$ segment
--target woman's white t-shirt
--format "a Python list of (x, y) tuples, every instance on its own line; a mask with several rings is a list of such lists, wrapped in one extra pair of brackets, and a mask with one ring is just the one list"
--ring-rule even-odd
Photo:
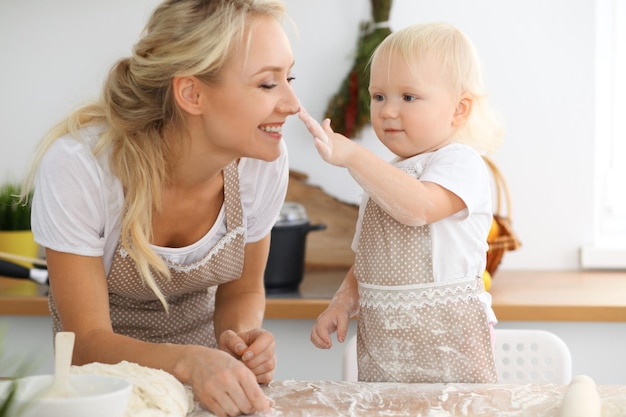
[[(86, 256), (102, 257), (107, 275), (120, 237), (124, 193), (119, 179), (111, 173), (109, 162), (110, 152), (105, 152), (97, 157), (92, 153), (101, 129), (91, 127), (81, 130), (81, 141), (67, 135), (56, 140), (43, 157), (37, 175), (32, 205), (32, 229), (37, 243), (52, 250)], [(269, 162), (243, 157), (238, 164), (243, 219), (246, 232), (246, 242), (255, 242), (266, 236), (271, 230), (279, 214), (287, 190), (289, 170), (286, 145), (281, 141), (281, 155), (276, 160)], [(202, 258), (226, 233), (226, 219), (223, 206), (214, 225), (203, 238), (191, 245), (180, 248), (153, 247), (154, 251), (175, 263), (188, 264)]]

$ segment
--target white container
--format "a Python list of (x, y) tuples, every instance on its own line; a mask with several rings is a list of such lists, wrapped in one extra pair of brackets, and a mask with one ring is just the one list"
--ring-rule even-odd
[[(79, 396), (70, 398), (43, 398), (42, 396), (53, 383), (54, 375), (42, 375), (26, 377), (17, 380), (18, 384), (15, 399), (15, 406), (19, 407), (17, 411), (23, 410), (19, 417), (124, 417), (125, 412), (132, 392), (132, 384), (125, 379), (104, 375), (96, 375), (80, 374), (69, 376), (71, 385), (78, 391)], [(2, 396), (2, 389), (0, 389), (0, 396)]]

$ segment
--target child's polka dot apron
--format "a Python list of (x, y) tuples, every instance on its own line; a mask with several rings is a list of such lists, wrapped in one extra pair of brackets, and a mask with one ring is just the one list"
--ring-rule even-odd
[[(226, 213), (227, 232), (205, 257), (187, 266), (165, 261), (171, 273), (171, 282), (155, 273), (157, 282), (169, 305), (169, 315), (150, 288), (141, 279), (133, 261), (120, 243), (115, 252), (111, 269), (108, 278), (111, 322), (115, 332), (146, 341), (158, 343), (164, 342), (182, 344), (195, 344), (216, 347), (213, 321), (215, 294), (218, 285), (239, 278), (243, 269), (244, 237), (237, 165), (233, 163), (224, 169), (224, 201)], [(61, 330), (60, 322), (51, 296), (50, 303), (53, 314), (55, 332)]]
[(439, 383), (444, 382), (473, 383), (493, 383), (497, 381), (487, 317), (477, 295), (485, 290), (479, 277), (461, 281), (433, 282), (430, 229), (428, 225), (415, 227), (403, 225), (388, 215), (370, 199), (366, 204), (355, 263), (355, 273), (359, 286), (360, 305), (357, 338), (359, 380), (371, 382)]

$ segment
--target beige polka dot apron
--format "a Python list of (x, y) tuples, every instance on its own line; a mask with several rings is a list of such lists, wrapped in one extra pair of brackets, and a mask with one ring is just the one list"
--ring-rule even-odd
[(360, 308), (357, 333), (358, 371), (360, 381), (375, 382), (435, 383), (444, 382), (473, 383), (493, 383), (497, 381), (487, 317), (477, 295), (485, 291), (480, 277), (461, 281), (433, 282), (430, 229), (428, 225), (415, 227), (403, 225), (392, 218), (370, 199), (366, 204), (355, 263), (355, 273), (359, 288)]
[[(226, 214), (227, 233), (201, 260), (188, 265), (183, 265), (166, 261), (171, 274), (171, 281), (155, 273), (156, 280), (169, 305), (169, 315), (165, 310), (161, 303), (139, 275), (134, 263), (122, 246), (118, 244), (108, 277), (111, 322), (115, 332), (146, 341), (160, 343), (194, 344), (216, 347), (213, 321), (215, 294), (218, 285), (239, 278), (243, 269), (244, 237), (237, 165), (233, 163), (224, 170), (224, 202)], [(51, 299), (55, 331), (61, 330), (53, 299)]]

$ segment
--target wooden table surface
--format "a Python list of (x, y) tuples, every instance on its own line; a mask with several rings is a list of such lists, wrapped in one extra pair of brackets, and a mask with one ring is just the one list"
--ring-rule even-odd
[[(353, 417), (406, 416), (453, 417), (460, 416), (503, 417), (559, 417), (562, 400), (568, 385), (539, 384), (517, 385), (491, 384), (420, 384), (374, 383), (335, 381), (274, 381), (264, 388), (265, 394), (275, 402), (272, 413), (273, 417), (313, 417), (348, 416)], [(626, 385), (601, 385), (597, 387), (601, 402), (601, 417), (626, 416)], [(208, 417), (210, 414), (197, 408), (189, 417)]]
[[(537, 321), (626, 322), (626, 272), (532, 271), (509, 271), (503, 270), (496, 273), (490, 292), (493, 298), (493, 307), (499, 320), (504, 321)], [(345, 269), (329, 270), (307, 271), (298, 292), (279, 294), (269, 293), (267, 297), (266, 310), (266, 319), (314, 319), (323, 311), (345, 275)], [(27, 281), (0, 277), (0, 315), (49, 315), (46, 294), (47, 288)]]

